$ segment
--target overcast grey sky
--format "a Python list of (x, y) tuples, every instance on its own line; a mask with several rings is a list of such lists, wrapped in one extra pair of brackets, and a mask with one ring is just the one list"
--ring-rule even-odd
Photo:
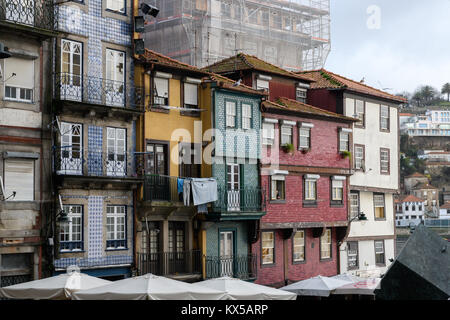
[[(428, 84), (439, 90), (445, 82), (450, 82), (450, 0), (331, 0), (331, 52), (325, 65), (326, 69), (358, 81), (364, 77), (366, 84), (379, 88), (392, 88), (389, 93), (397, 93), (405, 91), (413, 92), (419, 85)], [(377, 28), (376, 11), (366, 12), (373, 4), (379, 8), (379, 28)]]

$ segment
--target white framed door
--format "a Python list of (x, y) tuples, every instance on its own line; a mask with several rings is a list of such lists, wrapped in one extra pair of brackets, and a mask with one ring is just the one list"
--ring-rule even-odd
[(62, 39), (61, 42), (61, 80), (60, 91), (61, 99), (66, 100), (82, 101), (82, 50), (82, 43), (66, 39)]
[(126, 146), (126, 129), (119, 128), (115, 128), (107, 127), (107, 176), (124, 176), (126, 173), (126, 152), (125, 154)]
[(82, 157), (83, 159), (82, 150), (82, 124), (78, 124), (62, 122), (61, 125), (61, 143), (60, 158), (61, 164), (59, 169), (57, 173), (61, 174), (82, 175)]
[(106, 83), (104, 84), (105, 88), (106, 96), (106, 104), (113, 106), (124, 106), (125, 100), (125, 57), (125, 52), (110, 49), (106, 49)]
[(227, 207), (228, 211), (240, 211), (240, 168), (239, 164), (227, 164)]
[(234, 272), (233, 271), (233, 264), (234, 246), (233, 241), (234, 243), (234, 235), (232, 231), (225, 231), (220, 233), (220, 258), (221, 268), (220, 266), (221, 273), (220, 277), (226, 276), (233, 277)]
[(35, 9), (35, 0), (16, 0), (12, 1), (6, 1), (6, 18), (7, 20), (23, 24), (34, 25)]

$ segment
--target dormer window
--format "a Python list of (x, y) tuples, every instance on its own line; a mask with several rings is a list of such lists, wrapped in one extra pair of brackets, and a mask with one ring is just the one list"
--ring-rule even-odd
[(306, 103), (307, 95), (307, 89), (303, 88), (296, 87), (296, 100), (303, 103)]

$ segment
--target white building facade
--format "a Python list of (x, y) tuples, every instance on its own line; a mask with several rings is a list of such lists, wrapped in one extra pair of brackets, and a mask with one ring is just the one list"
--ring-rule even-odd
[(421, 223), (424, 219), (424, 201), (416, 197), (410, 195), (403, 198), (396, 203), (396, 227), (408, 227), (412, 225), (416, 226)]

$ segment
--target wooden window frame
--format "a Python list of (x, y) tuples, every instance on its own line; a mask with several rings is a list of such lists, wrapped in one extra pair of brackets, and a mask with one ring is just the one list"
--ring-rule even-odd
[[(390, 175), (390, 163), (391, 165), (390, 156), (390, 149), (386, 148), (380, 148), (380, 174), (383, 175)], [(387, 171), (383, 171), (382, 166), (382, 152), (387, 152), (388, 160), (388, 169)]]
[[(374, 217), (375, 221), (385, 221), (386, 219), (386, 203), (385, 194), (383, 193), (373, 193), (373, 199)], [(377, 218), (376, 215), (376, 209), (377, 207), (375, 205), (375, 197), (376, 195), (380, 196), (381, 194), (383, 197), (383, 204), (384, 204), (383, 208), (383, 212), (384, 216), (381, 218)]]
[[(356, 128), (365, 129), (366, 127), (366, 120), (367, 116), (366, 111), (366, 101), (359, 99), (353, 99), (354, 101), (354, 115), (358, 115), (357, 110), (357, 101), (362, 101), (363, 103), (364, 114), (364, 118), (362, 122), (359, 121), (354, 124), (354, 125)], [(361, 123), (363, 124), (360, 124)]]
[[(354, 144), (353, 161), (353, 167), (355, 171), (358, 171), (365, 172), (365, 145), (358, 144)], [(362, 161), (363, 166), (360, 168), (356, 168), (356, 148), (358, 147), (362, 147), (363, 150), (362, 153), (363, 154)]]
[[(260, 247), (261, 259), (260, 263), (262, 268), (267, 267), (272, 267), (276, 265), (276, 234), (275, 230), (263, 230), (265, 231), (261, 231), (261, 245)], [(264, 259), (263, 258), (263, 233), (272, 233), (273, 235), (273, 262), (269, 264), (270, 263), (263, 263)]]
[[(323, 234), (319, 239), (319, 254), (320, 262), (332, 261), (333, 259), (333, 255), (332, 251), (333, 245), (333, 235), (332, 228), (325, 228), (324, 236)], [(330, 257), (324, 258), (322, 258), (322, 237), (325, 236), (327, 230), (330, 230)]]
[[(344, 205), (344, 200), (345, 194), (344, 192), (345, 188), (345, 184), (346, 180), (333, 180), (331, 177), (330, 180), (330, 206), (333, 207), (343, 207)], [(334, 196), (333, 189), (333, 182), (336, 181), (341, 181), (342, 183), (342, 198), (341, 200), (337, 200), (333, 199), (333, 194)]]
[[(350, 241), (348, 242), (347, 243), (347, 270), (358, 270), (359, 268), (359, 242), (357, 241)], [(356, 266), (354, 266), (350, 267), (349, 264), (349, 258), (348, 260), (350, 248), (350, 243), (355, 244), (356, 244)]]
[[(295, 265), (306, 264), (307, 261), (306, 256), (306, 252), (307, 244), (306, 246), (307, 233), (307, 229), (300, 229), (295, 231), (292, 237), (292, 264)], [(302, 260), (297, 260), (297, 262), (294, 258), (295, 247), (294, 246), (294, 241), (295, 235), (299, 232), (303, 232), (304, 245), (303, 246), (304, 250), (303, 255), (304, 255), (304, 259)]]
[[(375, 265), (381, 267), (386, 266), (386, 255), (385, 240), (375, 240), (374, 243), (374, 247), (375, 261)], [(376, 258), (377, 255), (376, 250), (376, 243), (378, 242), (382, 242), (383, 246), (383, 263), (377, 263)]]
[(270, 203), (286, 203), (286, 176), (284, 180), (280, 180), (280, 181), (284, 181), (284, 199), (272, 199), (272, 176), (270, 176), (269, 183), (270, 183), (269, 188), (269, 195)]
[[(352, 194), (356, 194), (358, 197), (358, 210), (357, 215), (359, 215), (360, 211), (360, 192), (358, 191), (350, 191), (350, 195)], [(350, 196), (349, 203), (349, 209), (350, 219), (355, 218), (352, 215), (352, 206), (351, 202), (352, 200)]]
[[(383, 132), (390, 133), (390, 118), (391, 120), (390, 113), (390, 109), (389, 105), (380, 105), (379, 112), (379, 126), (380, 132)], [(387, 107), (388, 114), (387, 119), (387, 128), (382, 128), (381, 124), (382, 122), (382, 114), (381, 116), (382, 107)]]
[[(311, 138), (312, 131), (311, 129), (313, 128), (299, 126), (298, 129), (298, 150), (311, 150), (312, 147), (311, 144), (312, 139)], [(300, 145), (301, 141), (300, 136), (301, 138), (300, 134), (301, 130), (306, 130), (309, 132), (308, 141), (308, 147), (305, 147)]]
[[(317, 187), (318, 189), (318, 180), (320, 179), (308, 179), (305, 177), (303, 177), (303, 189), (302, 187), (303, 193), (303, 207), (306, 208), (317, 208), (317, 204), (318, 192)], [(314, 181), (315, 183), (315, 200), (306, 200), (306, 181)]]

